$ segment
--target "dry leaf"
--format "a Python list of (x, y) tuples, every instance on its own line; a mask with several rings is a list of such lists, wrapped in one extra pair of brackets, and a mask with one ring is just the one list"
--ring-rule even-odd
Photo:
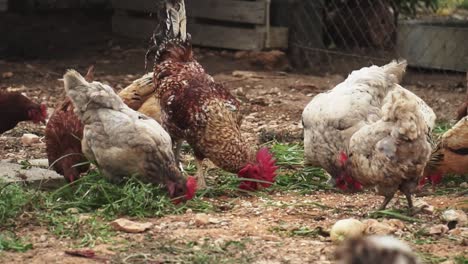
[(118, 219), (117, 219), (110, 223), (111, 226), (116, 230), (125, 232), (130, 233), (140, 233), (145, 231), (149, 229), (153, 226), (153, 224), (149, 222), (141, 223), (122, 218)]

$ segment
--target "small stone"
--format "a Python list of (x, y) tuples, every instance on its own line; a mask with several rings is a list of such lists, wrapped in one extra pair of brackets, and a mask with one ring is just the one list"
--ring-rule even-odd
[(454, 225), (452, 229), (456, 227), (462, 227), (466, 225), (468, 221), (468, 217), (467, 217), (466, 213), (461, 210), (458, 210), (450, 209), (443, 212), (441, 218), (450, 225)]
[(145, 231), (149, 229), (153, 226), (153, 224), (149, 222), (141, 223), (122, 218), (118, 219), (117, 219), (110, 223), (111, 226), (116, 230), (125, 232), (130, 233), (140, 233)]
[(460, 187), (463, 188), (468, 188), (468, 182), (464, 182), (460, 184)]
[(216, 218), (215, 218), (210, 218), (209, 217), (208, 222), (212, 224), (218, 224), (222, 222), (218, 219)]
[(232, 76), (240, 78), (251, 78), (255, 76), (256, 75), (252, 72), (247, 71), (243, 71), (235, 70), (237, 71), (233, 71)]
[(428, 214), (433, 214), (434, 212), (434, 207), (426, 202), (421, 200), (416, 200), (414, 204), (414, 207), (418, 209), (422, 212)]
[(209, 216), (206, 214), (200, 213), (195, 215), (195, 223), (198, 227), (199, 226), (205, 225), (209, 223)]
[(452, 260), (446, 260), (446, 261), (439, 263), (442, 264), (457, 264)]
[(468, 238), (468, 228), (456, 228), (451, 230), (450, 229), (449, 234), (450, 234), (454, 236), (457, 236), (464, 237)]
[(26, 133), (21, 137), (21, 141), (24, 146), (30, 146), (32, 145), (40, 142), (40, 140), (39, 136), (32, 134)]
[(46, 242), (48, 238), (47, 236), (43, 234), (43, 236), (42, 234), (39, 238), (39, 242)]
[(80, 211), (76, 208), (69, 208), (65, 211), (68, 213), (73, 214), (78, 214), (79, 212)]
[(449, 230), (449, 229), (446, 225), (440, 224), (438, 225), (432, 226), (429, 231), (429, 234), (434, 235), (442, 235), (448, 232)]

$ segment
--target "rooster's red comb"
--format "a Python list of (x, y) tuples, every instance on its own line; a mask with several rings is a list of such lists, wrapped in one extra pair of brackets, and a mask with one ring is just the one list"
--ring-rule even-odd
[(195, 195), (197, 187), (197, 182), (195, 178), (196, 177), (190, 176), (187, 179), (186, 185), (187, 189), (185, 197), (188, 200), (192, 199)]
[[(239, 188), (247, 190), (256, 190), (261, 187), (266, 188), (272, 185), (275, 180), (276, 176), (276, 171), (278, 168), (276, 165), (276, 161), (272, 155), (267, 148), (262, 148), (257, 152), (256, 159), (257, 164), (251, 166), (258, 168), (258, 178), (254, 178), (263, 182), (244, 181), (240, 184)], [(249, 176), (248, 174), (245, 176)]]
[(43, 103), (40, 105), (41, 113), (44, 119), (46, 119), (48, 115), (47, 110), (47, 105), (44, 103)]
[(348, 155), (343, 151), (341, 151), (339, 156), (339, 160), (341, 165), (344, 166), (348, 160)]

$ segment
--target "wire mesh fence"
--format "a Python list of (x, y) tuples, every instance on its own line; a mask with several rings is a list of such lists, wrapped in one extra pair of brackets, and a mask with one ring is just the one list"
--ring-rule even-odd
[(429, 73), (439, 75), (444, 78), (452, 78), (455, 82), (464, 80), (462, 72), (466, 71), (468, 67), (468, 11), (459, 6), (444, 5), (436, 0), (427, 0), (420, 4), (421, 1), (387, 0), (325, 0), (303, 1), (294, 1), (289, 22), (291, 33), (290, 48), (292, 63), (298, 68), (308, 69), (318, 72), (334, 72), (343, 73), (372, 64), (383, 64), (394, 58), (404, 58), (408, 60), (414, 74)]

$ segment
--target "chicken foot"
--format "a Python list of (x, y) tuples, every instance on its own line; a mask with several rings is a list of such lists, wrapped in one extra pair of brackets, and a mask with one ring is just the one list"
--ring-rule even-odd
[(204, 168), (203, 159), (200, 159), (196, 158), (195, 160), (197, 168), (196, 176), (197, 180), (197, 188), (200, 189), (204, 189), (207, 187), (205, 179), (205, 172), (206, 170)]

